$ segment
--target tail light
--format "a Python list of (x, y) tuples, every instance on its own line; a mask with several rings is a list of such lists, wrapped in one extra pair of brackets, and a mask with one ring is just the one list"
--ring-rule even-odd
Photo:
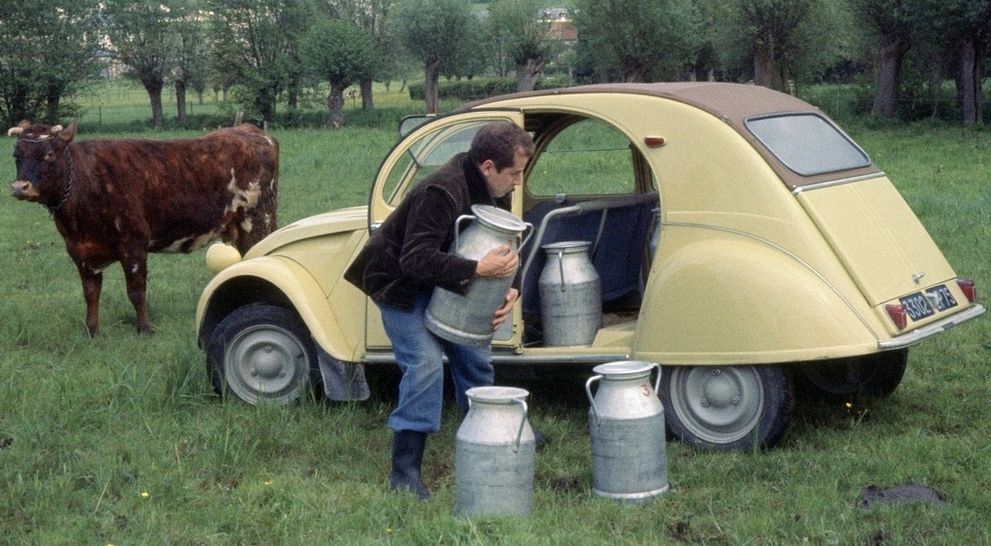
[(898, 329), (901, 330), (906, 328), (908, 319), (907, 313), (903, 305), (899, 304), (887, 304), (885, 309)]
[(961, 290), (964, 294), (968, 300), (968, 301), (972, 303), (976, 301), (977, 297), (976, 288), (974, 281), (967, 279), (958, 278), (956, 282)]

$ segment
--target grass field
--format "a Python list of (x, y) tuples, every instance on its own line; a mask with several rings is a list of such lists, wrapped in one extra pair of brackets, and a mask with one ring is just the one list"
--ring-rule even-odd
[[(392, 395), (388, 382), (380, 383), (371, 401), (357, 404), (331, 404), (312, 400), (287, 407), (252, 407), (213, 396), (192, 328), (196, 301), (209, 278), (201, 250), (190, 255), (153, 255), (149, 263), (149, 300), (155, 336), (137, 336), (119, 268), (107, 269), (103, 290), (100, 337), (89, 339), (83, 333), (84, 307), (78, 277), (44, 208), (8, 198), (0, 201), (0, 522), (0, 544), (185, 544), (685, 544), (964, 545), (991, 544), (991, 416), (991, 325), (985, 317), (913, 348), (905, 380), (893, 397), (861, 406), (800, 402), (794, 423), (780, 447), (763, 453), (709, 455), (669, 442), (667, 453), (672, 492), (649, 506), (625, 506), (593, 497), (581, 374), (517, 381), (531, 391), (531, 424), (549, 434), (551, 443), (537, 454), (535, 509), (528, 519), (465, 521), (452, 517), (455, 413), (446, 411), (443, 431), (428, 442), (425, 479), (436, 495), (427, 504), (386, 490), (390, 433), (384, 426)], [(894, 181), (961, 276), (973, 278), (985, 294), (991, 285), (991, 131), (927, 124), (888, 126), (850, 120), (845, 127)], [(337, 131), (317, 129), (272, 130), (281, 143), (280, 220), (282, 224), (332, 208), (364, 203), (371, 177), (396, 137), (393, 124), (368, 122)], [(81, 137), (133, 135), (155, 138), (194, 134), (198, 131), (148, 133), (139, 120), (149, 117), (139, 98), (100, 94), (102, 127), (91, 120), (92, 108), (83, 116)], [(918, 503), (860, 508), (861, 490), (909, 483), (929, 486), (945, 496), (947, 507)], [(378, 101), (391, 115), (418, 107), (384, 97)], [(7, 182), (14, 178), (9, 152), (0, 154), (0, 173)]]

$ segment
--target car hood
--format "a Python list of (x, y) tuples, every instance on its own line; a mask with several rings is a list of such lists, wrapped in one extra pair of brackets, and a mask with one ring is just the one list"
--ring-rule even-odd
[(270, 254), (287, 245), (305, 239), (361, 229), (368, 229), (368, 217), (367, 206), (356, 206), (316, 215), (299, 220), (277, 230), (258, 243), (246, 253), (245, 259)]

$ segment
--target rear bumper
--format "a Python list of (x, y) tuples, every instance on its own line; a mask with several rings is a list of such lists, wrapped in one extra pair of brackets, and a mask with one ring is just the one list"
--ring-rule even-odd
[(916, 344), (929, 337), (947, 330), (984, 314), (986, 310), (982, 305), (974, 304), (966, 310), (943, 319), (890, 339), (878, 341), (878, 350), (887, 350), (904, 348)]

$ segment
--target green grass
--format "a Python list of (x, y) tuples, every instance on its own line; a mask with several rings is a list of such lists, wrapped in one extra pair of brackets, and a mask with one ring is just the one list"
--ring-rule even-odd
[[(986, 410), (991, 397), (991, 325), (983, 318), (913, 348), (906, 379), (893, 397), (854, 408), (802, 401), (782, 446), (761, 454), (706, 454), (669, 442), (667, 454), (672, 492), (648, 507), (625, 506), (593, 497), (583, 383), (587, 371), (538, 379), (506, 378), (531, 390), (531, 424), (549, 434), (552, 442), (537, 455), (534, 513), (528, 519), (467, 521), (452, 517), (455, 411), (446, 411), (443, 431), (428, 442), (425, 476), (436, 496), (426, 504), (386, 488), (390, 434), (384, 425), (391, 401), (391, 384), (379, 378), (372, 401), (356, 404), (330, 404), (311, 400), (288, 407), (255, 407), (217, 399), (210, 390), (202, 352), (195, 346), (193, 322), (196, 299), (209, 279), (201, 250), (188, 256), (155, 255), (150, 259), (149, 296), (155, 336), (137, 336), (119, 267), (107, 270), (101, 308), (101, 335), (91, 340), (83, 335), (84, 308), (78, 278), (46, 211), (41, 206), (0, 199), (0, 461), (0, 544), (628, 544), (991, 544), (991, 421)], [(960, 275), (974, 278), (987, 294), (991, 251), (991, 190), (988, 181), (991, 131), (940, 125), (875, 126), (857, 122), (846, 127), (896, 183)], [(342, 131), (311, 129), (273, 131), (282, 145), (281, 224), (332, 208), (364, 203), (370, 178), (395, 138), (394, 126), (384, 122), (380, 128), (356, 124)], [(861, 490), (869, 485), (888, 486), (913, 482), (939, 490), (950, 503), (945, 509), (923, 504), (858, 508)], [(9, 152), (0, 154), (2, 179), (14, 179)], [(135, 125), (134, 135), (163, 138), (197, 131), (150, 133)], [(85, 124), (79, 137), (114, 136)], [(108, 100), (105, 116), (116, 106)]]

